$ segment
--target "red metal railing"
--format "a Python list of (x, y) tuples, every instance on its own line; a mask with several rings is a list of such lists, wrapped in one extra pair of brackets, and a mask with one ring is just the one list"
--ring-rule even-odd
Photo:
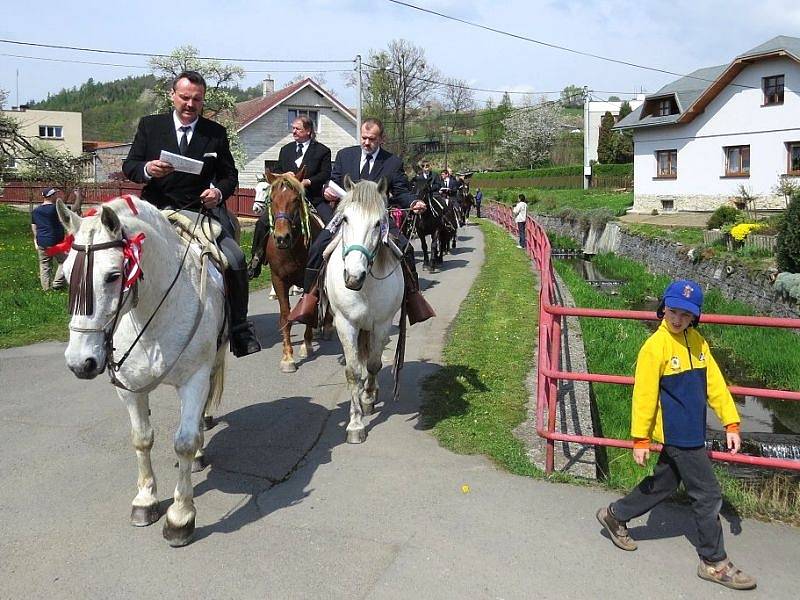
[[(608, 374), (580, 373), (560, 370), (562, 316), (570, 316), (648, 320), (659, 320), (653, 312), (563, 307), (552, 302), (555, 297), (554, 276), (550, 254), (550, 243), (544, 230), (529, 217), (526, 228), (526, 253), (537, 263), (540, 273), (539, 312), (539, 329), (537, 355), (536, 427), (538, 435), (547, 439), (546, 472), (551, 473), (554, 467), (554, 450), (556, 441), (624, 448), (632, 448), (633, 442), (629, 440), (562, 433), (555, 430), (557, 403), (557, 382), (561, 379), (627, 385), (633, 385), (634, 377)], [(700, 321), (710, 323), (800, 329), (800, 319), (708, 314), (703, 314)], [(709, 456), (715, 460), (775, 469), (787, 469), (800, 471), (800, 460), (759, 457), (710, 450)], [(731, 393), (788, 401), (800, 401), (800, 392), (736, 386), (729, 386)], [(492, 202), (488, 207), (487, 215), (517, 237), (518, 229), (508, 206)], [(661, 445), (653, 444), (650, 449), (660, 451)]]

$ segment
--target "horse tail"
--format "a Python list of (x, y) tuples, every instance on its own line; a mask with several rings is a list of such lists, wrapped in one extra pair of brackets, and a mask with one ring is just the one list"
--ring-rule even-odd
[(218, 352), (211, 376), (211, 383), (206, 403), (205, 412), (209, 414), (220, 406), (224, 389), (225, 377), (225, 370), (227, 351), (227, 345), (223, 345)]

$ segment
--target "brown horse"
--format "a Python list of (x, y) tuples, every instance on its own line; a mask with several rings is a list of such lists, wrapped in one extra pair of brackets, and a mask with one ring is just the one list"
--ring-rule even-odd
[[(309, 206), (305, 198), (305, 189), (301, 183), (304, 177), (304, 168), (297, 173), (274, 174), (268, 171), (266, 175), (270, 188), (270, 198), (267, 207), (271, 234), (267, 237), (265, 255), (270, 268), (271, 279), (280, 307), (279, 327), (282, 335), (283, 351), (280, 367), (282, 372), (295, 372), (297, 368), (294, 360), (290, 334), (292, 329), (287, 317), (290, 311), (289, 290), (292, 285), (302, 286), (304, 271), (311, 242), (321, 231), (323, 226), (320, 220), (309, 211)], [(312, 351), (311, 343), (313, 332), (311, 326), (306, 326), (303, 342), (299, 349), (299, 356), (306, 359)]]

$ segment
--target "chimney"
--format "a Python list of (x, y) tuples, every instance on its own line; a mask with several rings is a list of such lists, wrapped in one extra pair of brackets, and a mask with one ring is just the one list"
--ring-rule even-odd
[(265, 97), (270, 95), (274, 93), (275, 89), (274, 88), (274, 81), (268, 73), (267, 77), (262, 82), (262, 96)]

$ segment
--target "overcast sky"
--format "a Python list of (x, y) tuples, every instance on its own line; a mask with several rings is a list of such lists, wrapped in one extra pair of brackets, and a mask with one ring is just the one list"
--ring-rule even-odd
[[(536, 92), (557, 91), (570, 84), (588, 85), (600, 99), (612, 94), (624, 97), (641, 89), (652, 92), (675, 78), (671, 75), (590, 58), (493, 33), (382, 0), (207, 1), (181, 3), (141, 0), (126, 6), (115, 2), (40, 0), (36, 2), (4, 2), (0, 39), (24, 42), (150, 53), (168, 53), (180, 45), (195, 45), (200, 55), (244, 59), (352, 59), (359, 53), (366, 59), (371, 50), (385, 48), (391, 39), (402, 38), (424, 48), (429, 61), (446, 76), (461, 78), (477, 88)], [(728, 62), (735, 56), (778, 35), (800, 36), (800, 3), (796, 0), (703, 0), (659, 2), (636, 1), (412, 0), (412, 4), (551, 44), (679, 73)], [(9, 91), (8, 105), (39, 99), (88, 80), (105, 81), (148, 72), (145, 58), (33, 47), (0, 42), (0, 88)], [(242, 87), (256, 84), (270, 71), (278, 87), (298, 73), (352, 69), (352, 64), (257, 63), (238, 61), (248, 71)], [(342, 72), (327, 72), (325, 85), (351, 107), (355, 102), (354, 90), (345, 86)], [(19, 58), (11, 55), (126, 65), (109, 66)], [(489, 94), (477, 93), (478, 100), (484, 101)]]

